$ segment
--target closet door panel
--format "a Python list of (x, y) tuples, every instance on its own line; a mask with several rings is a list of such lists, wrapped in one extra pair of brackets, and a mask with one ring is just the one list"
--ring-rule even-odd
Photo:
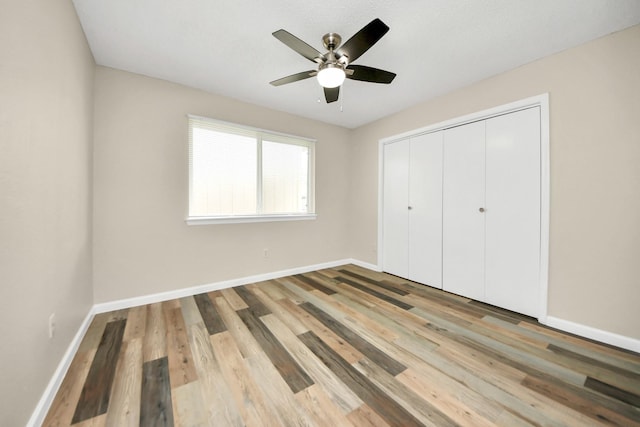
[(409, 169), (409, 205), (411, 209), (409, 213), (409, 274), (408, 278), (414, 281), (442, 289), (442, 162), (443, 132), (436, 132), (411, 138)]
[(408, 278), (409, 248), (408, 216), (409, 159), (410, 151), (410, 139), (384, 145), (383, 199), (383, 271), (402, 277)]
[(486, 125), (486, 223), (485, 300), (489, 303), (531, 316), (539, 316), (540, 216), (540, 108), (536, 107), (488, 119)]
[(480, 211), (484, 209), (485, 173), (485, 122), (481, 121), (449, 129), (444, 131), (443, 194), (443, 289), (460, 295), (479, 300), (484, 300), (484, 213)]

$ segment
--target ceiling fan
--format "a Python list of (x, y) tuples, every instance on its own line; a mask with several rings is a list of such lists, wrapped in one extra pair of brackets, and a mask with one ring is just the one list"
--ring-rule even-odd
[(273, 36), (304, 57), (318, 64), (317, 70), (311, 70), (298, 73), (272, 81), (270, 85), (279, 86), (316, 76), (324, 91), (326, 102), (330, 103), (338, 100), (340, 87), (345, 78), (362, 81), (388, 84), (392, 82), (397, 74), (391, 72), (371, 67), (351, 64), (356, 60), (388, 32), (389, 27), (380, 20), (376, 18), (364, 27), (342, 45), (340, 35), (336, 33), (327, 33), (322, 38), (323, 44), (327, 51), (323, 54), (303, 41), (283, 29), (274, 32)]

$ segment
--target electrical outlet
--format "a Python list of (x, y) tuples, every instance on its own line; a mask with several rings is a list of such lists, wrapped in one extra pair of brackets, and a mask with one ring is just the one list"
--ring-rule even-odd
[(51, 339), (54, 337), (56, 328), (56, 324), (55, 313), (52, 313), (49, 317), (49, 329), (48, 327), (49, 335), (49, 339)]

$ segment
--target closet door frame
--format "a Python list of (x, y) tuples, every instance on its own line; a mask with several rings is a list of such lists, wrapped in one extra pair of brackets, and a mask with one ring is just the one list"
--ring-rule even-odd
[(550, 198), (550, 168), (549, 149), (550, 145), (549, 132), (549, 93), (539, 95), (495, 107), (448, 120), (400, 134), (381, 139), (378, 143), (378, 239), (378, 252), (377, 268), (382, 271), (383, 264), (383, 218), (384, 200), (383, 183), (384, 161), (384, 145), (422, 134), (435, 132), (477, 121), (533, 107), (540, 107), (540, 198), (540, 252), (539, 311), (538, 322), (545, 324), (547, 319), (548, 305), (549, 238)]

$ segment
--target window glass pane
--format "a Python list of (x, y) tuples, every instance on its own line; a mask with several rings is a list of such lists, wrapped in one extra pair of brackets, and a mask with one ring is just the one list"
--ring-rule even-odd
[(286, 144), (264, 140), (262, 145), (263, 213), (268, 214), (291, 213), (307, 213), (309, 204), (308, 196), (308, 180), (309, 148), (305, 146)]
[(236, 215), (251, 215), (257, 213), (256, 195), (257, 191), (257, 143), (255, 137), (251, 137), (218, 132), (212, 130), (193, 127), (192, 132), (192, 156), (190, 216)]

